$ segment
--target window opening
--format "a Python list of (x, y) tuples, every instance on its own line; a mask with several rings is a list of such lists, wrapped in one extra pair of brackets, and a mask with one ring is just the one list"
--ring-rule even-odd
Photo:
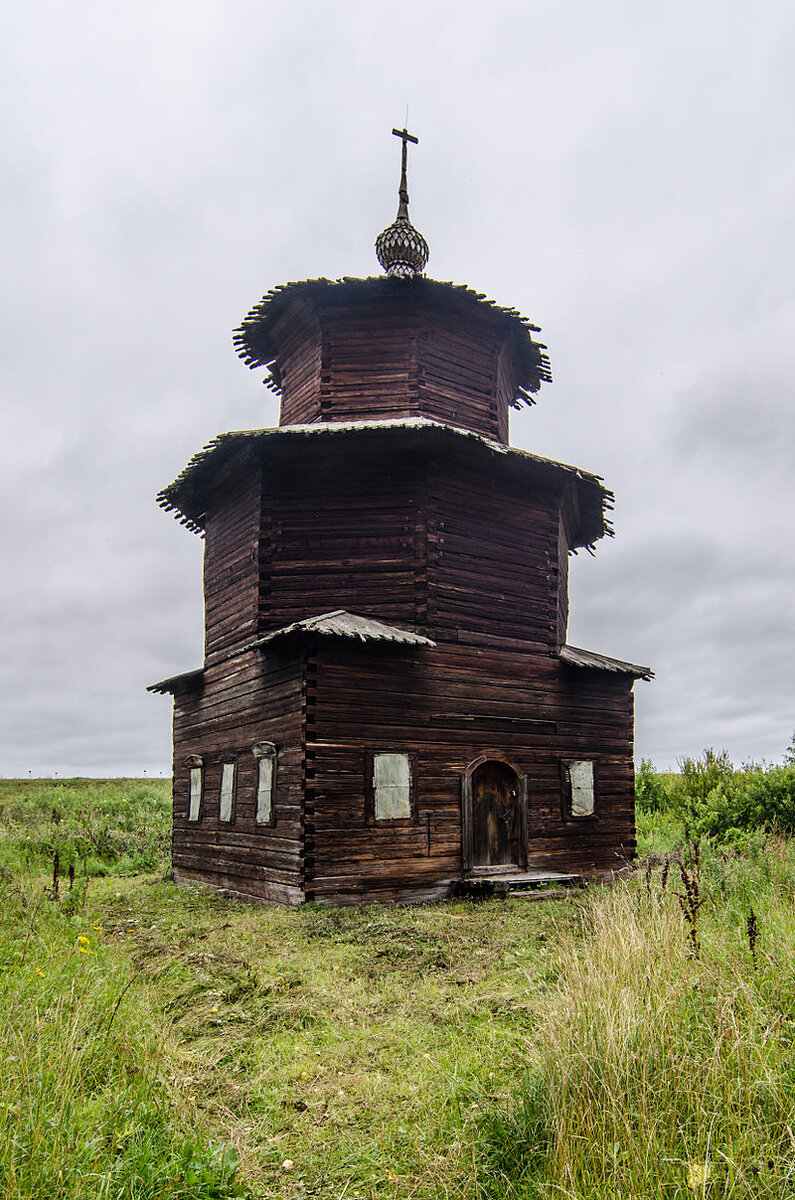
[(219, 821), (227, 823), (232, 822), (233, 797), (235, 773), (235, 763), (224, 763), (222, 769), (219, 814)]
[(376, 820), (411, 818), (411, 764), (409, 755), (401, 753), (378, 753), (373, 755), (373, 781), (374, 815)]
[(192, 755), (185, 759), (185, 764), (189, 769), (189, 779), (190, 783), (188, 817), (189, 822), (196, 822), (200, 820), (203, 785), (203, 759), (197, 755)]
[(568, 771), (570, 784), (571, 808), (571, 817), (591, 816), (594, 812), (594, 765), (592, 761), (575, 761), (568, 764)]
[(252, 747), (252, 751), (257, 760), (257, 787), (255, 817), (256, 824), (264, 825), (273, 823), (274, 815), (273, 797), (274, 791), (277, 747), (272, 742), (260, 742)]

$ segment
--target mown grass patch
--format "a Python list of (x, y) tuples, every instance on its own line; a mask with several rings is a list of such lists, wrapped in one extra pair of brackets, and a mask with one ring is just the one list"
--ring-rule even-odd
[(125, 890), (107, 897), (103, 905), (105, 935), (126, 945), (139, 972), (155, 984), (170, 1021), (175, 1068), (196, 1100), (206, 1126), (232, 1143), (240, 1155), (241, 1175), (259, 1196), (465, 1196), (476, 1187), (472, 1132), (483, 1111), (506, 1102), (525, 1072), (527, 1043), (538, 999), (551, 985), (548, 944), (571, 919), (569, 902), (540, 907), (497, 901), (475, 906), (461, 903), (419, 908), (304, 909), (297, 911), (255, 908), (164, 884), (125, 881)]
[[(565, 901), (450, 902), (421, 908), (278, 909), (251, 906), (167, 882), (162, 872), (126, 874), (124, 829), (116, 830), (103, 875), (86, 873), (54, 894), (47, 856), (7, 850), (1, 874), (0, 978), (0, 1194), (23, 1200), (36, 1196), (204, 1200), (235, 1195), (274, 1200), (475, 1199), (727, 1198), (788, 1196), (795, 1179), (795, 862), (793, 844), (758, 830), (740, 846), (703, 840), (696, 856), (675, 816), (646, 810), (639, 833), (654, 853), (631, 879), (575, 892)], [(168, 791), (139, 799), (126, 780), (119, 783), (119, 825), (136, 811), (129, 834), (153, 828)], [(34, 788), (6, 808), (6, 828), (47, 830), (46, 804)], [(87, 794), (75, 783), (71, 811), (80, 814), (103, 787), (112, 824), (113, 785), (92, 783)], [(692, 935), (683, 870), (694, 887), (696, 939)]]

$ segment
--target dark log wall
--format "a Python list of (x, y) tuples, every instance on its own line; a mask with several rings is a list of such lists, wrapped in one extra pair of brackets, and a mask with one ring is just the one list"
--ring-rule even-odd
[(508, 407), (516, 395), (515, 361), (508, 344), (508, 329), (498, 321), (467, 304), (459, 310), (429, 298), (418, 300), (412, 293), (376, 290), (366, 303), (355, 297), (347, 303), (321, 303), (310, 317), (307, 304), (298, 301), (288, 308), (274, 331), (274, 340), (280, 347), (282, 394), (281, 424), (328, 421), (382, 420), (422, 416), (463, 428), (503, 442), (508, 441)]
[(497, 398), (496, 413), (498, 422), (496, 439), (509, 445), (509, 420), (510, 408), (517, 394), (518, 380), (518, 364), (511, 339), (500, 344), (497, 360), (496, 389)]
[(298, 424), (314, 422), (320, 418), (319, 403), (322, 357), (320, 328), (314, 313), (308, 304), (297, 300), (280, 319), (274, 332), (280, 346), (280, 363), (282, 395), (280, 424)]
[(207, 517), (205, 560), (206, 654), (209, 663), (252, 642), (259, 634), (337, 607), (400, 624), (427, 628), (432, 636), (463, 638), (474, 632), (555, 647), (565, 636), (568, 541), (560, 515), (560, 486), (553, 481), (542, 487), (498, 455), (468, 447), (440, 462), (431, 447), (407, 440), (357, 435), (356, 439), (300, 437), (271, 454), (264, 466), (255, 459), (235, 461), (238, 475)]
[(358, 434), (354, 444), (346, 437), (324, 439), (322, 446), (310, 437), (297, 440), (265, 466), (262, 534), (258, 549), (261, 566), (260, 629), (264, 632), (317, 613), (339, 608), (413, 627), (427, 628), (431, 636), (465, 639), (471, 632), (510, 638), (554, 649), (565, 626), (568, 544), (560, 520), (560, 484), (538, 485), (499, 456), (465, 446), (459, 457), (438, 461), (431, 446), (421, 450), (415, 442), (370, 438), (365, 445)]
[(323, 332), (323, 357), (320, 414), (322, 419), (332, 420), (391, 419), (414, 415), (412, 400), (416, 395), (417, 353), (417, 324), (400, 313), (392, 313), (381, 304), (364, 313), (343, 307), (324, 312), (321, 317)]
[(424, 472), (421, 455), (395, 452), (392, 446), (381, 443), (352, 448), (349, 439), (325, 439), (322, 447), (309, 438), (299, 441), (266, 468), (266, 508), (269, 513), (269, 556), (262, 555), (262, 630), (281, 627), (295, 620), (339, 608), (401, 624), (415, 625), (424, 592), (424, 519), (421, 508)]
[(558, 631), (558, 526), (559, 494), (554, 487), (534, 491), (525, 476), (512, 475), (499, 457), (486, 461), (474, 456), (469, 460), (449, 461), (434, 468), (431, 478), (428, 625), (431, 635), (465, 637), (474, 632), (538, 643), (551, 648), (556, 644)]
[(570, 543), (563, 512), (558, 517), (558, 549), (557, 560), (553, 568), (556, 579), (557, 603), (557, 643), (560, 647), (566, 643), (569, 609), (568, 585), (569, 575), (569, 547)]
[[(413, 653), (323, 643), (308, 660), (307, 717), (307, 873), (308, 898), (332, 902), (369, 898), (387, 899), (418, 898), (439, 894), (462, 870), (461, 774), (478, 755), (509, 759), (529, 780), (528, 842), (530, 867), (592, 872), (614, 868), (634, 852), (631, 680), (602, 672), (573, 671), (547, 655), (479, 646), (448, 645)], [(417, 812), (410, 821), (368, 822), (366, 806), (366, 752), (404, 751), (416, 753)], [(574, 757), (595, 760), (597, 811), (595, 818), (567, 819), (564, 812), (564, 763)]]
[[(206, 670), (203, 690), (175, 696), (174, 723), (174, 797), (173, 860), (175, 879), (195, 878), (211, 885), (286, 903), (297, 903), (303, 896), (304, 701), (304, 655), (295, 650), (264, 655), (252, 651)], [(278, 746), (275, 791), (275, 823), (270, 826), (257, 826), (254, 821), (258, 772), (251, 746), (266, 739)], [(196, 754), (204, 759), (204, 789), (200, 821), (188, 822), (190, 773), (184, 758)], [(235, 796), (232, 823), (218, 821), (222, 765), (228, 762), (236, 763)]]
[(497, 372), (498, 358), (503, 338), (498, 329), (448, 314), (434, 313), (425, 321), (420, 342), (418, 389), (418, 414), (461, 428), (467, 429), (496, 440), (507, 440), (507, 412), (503, 413), (508, 401), (498, 391)]
[(217, 497), (206, 519), (204, 571), (205, 621), (205, 655), (207, 663), (216, 661), (230, 650), (252, 641), (257, 635), (259, 595), (259, 573), (261, 474), (257, 460), (248, 456), (235, 462), (237, 469), (233, 477)]

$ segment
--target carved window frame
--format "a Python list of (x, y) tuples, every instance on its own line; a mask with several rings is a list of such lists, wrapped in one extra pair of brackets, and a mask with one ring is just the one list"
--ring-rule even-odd
[(189, 785), (188, 790), (188, 798), (187, 819), (190, 824), (197, 824), (202, 820), (205, 788), (205, 782), (204, 759), (200, 754), (189, 755), (183, 760), (183, 764), (188, 770)]
[[(219, 825), (226, 826), (234, 825), (236, 817), (236, 802), (238, 777), (237, 762), (235, 758), (222, 758), (221, 763), (221, 774), (219, 790), (219, 798), (218, 819)], [(224, 816), (225, 801), (228, 797), (228, 816)], [(228, 789), (226, 785), (227, 776), (231, 772), (231, 778)]]
[[(599, 820), (598, 762), (597, 758), (572, 757), (561, 760), (561, 783), (562, 817), (565, 822), (573, 824), (590, 823)], [(574, 790), (571, 775), (571, 768), (585, 763), (591, 767), (591, 799), (592, 807), (590, 812), (575, 813), (573, 808)]]
[[(417, 772), (417, 754), (398, 747), (390, 747), (366, 752), (364, 762), (365, 788), (365, 819), (367, 824), (376, 828), (401, 828), (415, 826), (418, 821)], [(379, 755), (400, 755), (408, 761), (409, 771), (409, 812), (407, 816), (395, 817), (377, 817), (376, 812), (375, 761)]]
[[(256, 782), (254, 802), (254, 823), (256, 828), (266, 828), (273, 827), (276, 823), (276, 785), (278, 761), (278, 748), (275, 743), (268, 741), (261, 741), (254, 744), (251, 749), (256, 761)], [(261, 798), (263, 787), (263, 767), (269, 764), (270, 771), (268, 805), (267, 816), (261, 818), (260, 814)]]

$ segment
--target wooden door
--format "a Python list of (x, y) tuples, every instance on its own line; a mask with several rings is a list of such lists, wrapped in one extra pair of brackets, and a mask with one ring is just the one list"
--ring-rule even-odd
[(515, 771), (506, 763), (495, 760), (486, 760), (471, 773), (472, 864), (473, 868), (492, 867), (519, 867), (523, 862), (520, 781)]

